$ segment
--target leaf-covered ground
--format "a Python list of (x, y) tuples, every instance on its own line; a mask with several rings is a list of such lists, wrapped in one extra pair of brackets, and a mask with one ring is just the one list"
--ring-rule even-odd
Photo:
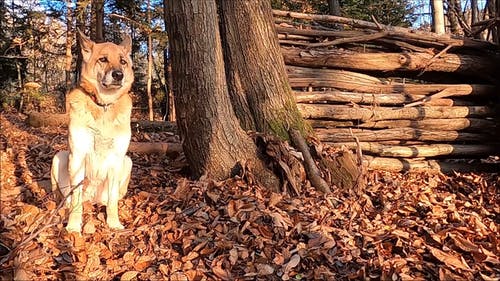
[[(190, 181), (180, 173), (185, 164), (181, 155), (177, 157), (131, 155), (134, 162), (131, 185), (125, 199), (120, 202), (120, 218), (126, 229), (122, 231), (112, 231), (105, 225), (105, 209), (86, 204), (82, 236), (67, 233), (64, 228), (67, 212), (59, 208), (50, 189), (49, 173), (51, 158), (57, 151), (66, 148), (66, 128), (31, 128), (24, 125), (22, 116), (14, 113), (1, 113), (1, 162), (0, 276), (2, 280), (54, 280), (67, 279), (89, 280), (363, 280), (500, 280), (500, 221), (499, 174), (402, 174), (370, 171), (367, 189), (359, 194), (336, 188), (332, 194), (323, 195), (306, 186), (301, 196), (273, 193), (235, 177), (222, 183), (208, 180)], [(136, 141), (159, 141), (173, 138), (167, 134), (133, 132)]]

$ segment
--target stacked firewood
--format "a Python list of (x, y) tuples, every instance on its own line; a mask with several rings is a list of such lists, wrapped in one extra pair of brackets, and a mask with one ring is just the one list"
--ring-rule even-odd
[(317, 137), (323, 142), (335, 146), (361, 150), (369, 168), (401, 171), (417, 169), (431, 169), (443, 171), (458, 170), (471, 170), (475, 168), (498, 169), (496, 165), (487, 161), (450, 161), (450, 159), (483, 159), (500, 154), (499, 118), (500, 48), (488, 42), (437, 34), (334, 16), (304, 14), (275, 10), (274, 15), (278, 34), (291, 85), (295, 92), (299, 109), (315, 130)]

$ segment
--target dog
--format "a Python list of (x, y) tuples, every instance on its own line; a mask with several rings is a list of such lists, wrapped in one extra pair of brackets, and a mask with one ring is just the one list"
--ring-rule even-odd
[(94, 42), (78, 30), (83, 61), (78, 85), (68, 93), (66, 99), (67, 109), (69, 113), (68, 139), (69, 151), (60, 151), (53, 158), (51, 170), (51, 182), (53, 191), (66, 199), (65, 205), (69, 208), (69, 216), (66, 228), (68, 232), (76, 232), (80, 233), (82, 225), (83, 202), (88, 201), (106, 206), (107, 224), (111, 229), (123, 229), (118, 214), (118, 202), (126, 194), (131, 174), (132, 160), (126, 155), (131, 137), (131, 127), (130, 122), (132, 106), (132, 101), (129, 92), (134, 79), (131, 56), (131, 38), (127, 34), (119, 45), (110, 42), (100, 43)]

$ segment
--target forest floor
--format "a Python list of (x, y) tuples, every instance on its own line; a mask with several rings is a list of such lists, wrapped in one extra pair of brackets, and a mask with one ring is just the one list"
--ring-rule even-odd
[[(105, 208), (85, 204), (83, 235), (68, 234), (64, 228), (68, 211), (59, 208), (50, 189), (49, 175), (51, 159), (56, 152), (66, 148), (67, 128), (32, 128), (24, 124), (24, 115), (2, 112), (1, 117), (1, 138), (0, 143), (1, 163), (0, 280), (89, 280), (312, 280), (500, 280), (500, 274), (500, 180), (498, 174), (457, 173), (450, 175), (423, 173), (408, 173), (368, 172), (368, 186), (358, 194), (337, 188), (329, 195), (321, 194), (304, 185), (302, 195), (294, 196), (284, 193), (273, 193), (239, 178), (216, 182), (206, 179), (196, 181), (188, 180), (182, 172), (186, 164), (182, 155), (174, 158), (158, 155), (131, 155), (134, 164), (128, 192), (120, 204), (120, 218), (126, 230), (114, 231), (105, 226)], [(174, 136), (164, 133), (149, 133), (133, 132), (133, 141), (160, 141)]]

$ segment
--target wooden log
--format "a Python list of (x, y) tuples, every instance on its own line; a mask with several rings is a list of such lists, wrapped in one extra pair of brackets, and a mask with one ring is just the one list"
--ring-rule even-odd
[(282, 47), (281, 50), (286, 64), (291, 65), (318, 68), (324, 67), (366, 71), (411, 71), (415, 72), (424, 70), (430, 72), (451, 72), (482, 77), (487, 73), (494, 73), (499, 70), (498, 61), (485, 56), (477, 56), (461, 54), (444, 54), (439, 57), (435, 57), (431, 54), (414, 52), (410, 53), (363, 53), (342, 49), (316, 50), (308, 50), (300, 48), (296, 48)]
[(488, 133), (493, 133), (497, 132), (498, 126), (495, 121), (475, 118), (455, 118), (451, 119), (434, 119), (412, 120), (386, 120), (370, 122), (339, 121), (325, 120), (306, 120), (313, 128), (335, 128), (350, 127), (368, 129), (368, 128), (375, 129), (383, 129), (407, 127), (419, 129), (432, 130), (455, 131), (464, 131)]
[[(69, 115), (67, 114), (46, 113), (36, 112), (32, 112), (28, 113), (28, 117), (25, 122), (29, 125), (33, 127), (58, 126), (67, 126), (69, 122)], [(177, 131), (176, 122), (159, 121), (131, 120), (131, 126), (132, 130), (149, 131), (160, 131), (176, 133)]]
[(289, 17), (306, 20), (328, 22), (349, 25), (353, 27), (363, 28), (375, 30), (382, 30), (387, 31), (389, 36), (399, 37), (415, 43), (419, 43), (423, 45), (432, 46), (440, 46), (444, 47), (449, 45), (456, 46), (462, 46), (472, 48), (498, 50), (498, 47), (489, 42), (472, 40), (467, 38), (453, 38), (446, 34), (440, 35), (435, 33), (408, 29), (403, 27), (383, 25), (382, 24), (342, 17), (337, 16), (309, 14), (277, 10), (273, 10), (273, 16)]
[(441, 160), (422, 160), (399, 158), (363, 156), (363, 161), (369, 170), (382, 170), (396, 172), (440, 172), (444, 173), (461, 172), (469, 172), (473, 171), (478, 172), (498, 172), (500, 169), (500, 163), (477, 163), (471, 164), (464, 162), (452, 162)]
[(495, 95), (497, 90), (496, 86), (485, 84), (423, 84), (401, 83), (383, 83), (380, 79), (367, 75), (349, 71), (330, 69), (316, 69), (293, 66), (287, 66), (287, 72), (289, 77), (290, 85), (295, 88), (305, 88), (309, 87), (322, 88), (333, 88), (364, 93), (372, 93), (377, 94), (384, 93), (388, 94), (393, 93), (401, 93), (415, 95), (427, 95), (439, 92), (445, 90), (449, 91), (451, 96), (484, 95)]
[[(405, 146), (397, 145), (386, 145), (374, 142), (359, 142), (359, 146), (362, 151), (370, 154), (374, 154), (378, 156), (387, 157), (407, 158), (424, 157), (450, 156), (453, 158), (468, 158), (487, 157), (498, 153), (498, 145), (470, 144), (466, 145), (458, 144), (440, 144), (440, 143), (424, 145), (409, 145)], [(326, 143), (334, 147), (346, 147), (349, 149), (354, 150), (358, 148), (358, 143), (354, 142), (340, 142), (336, 143), (329, 142)]]
[(34, 111), (28, 113), (28, 117), (25, 121), (27, 124), (33, 127), (59, 126), (68, 125), (69, 121), (69, 116), (68, 114), (46, 113), (42, 113)]
[(363, 30), (326, 30), (308, 29), (304, 29), (293, 27), (284, 27), (276, 24), (276, 30), (280, 39), (280, 36), (284, 36), (286, 38), (299, 38), (320, 39), (317, 37), (326, 37), (343, 38), (356, 37), (373, 34), (374, 32)]
[(155, 131), (168, 132), (177, 133), (177, 127), (175, 122), (164, 121), (160, 121), (138, 120), (132, 120), (131, 123), (132, 130), (138, 130), (143, 132), (145, 131), (152, 132), (150, 131)]
[(352, 142), (356, 138), (361, 142), (373, 142), (393, 140), (420, 141), (445, 142), (459, 142), (463, 141), (478, 142), (491, 139), (491, 137), (483, 134), (452, 131), (435, 131), (410, 128), (399, 128), (375, 130), (344, 128), (335, 128), (321, 129), (322, 128), (314, 130), (320, 141), (327, 142)]
[[(301, 91), (295, 91), (296, 101), (299, 103), (314, 103), (321, 102), (344, 103), (351, 103), (377, 105), (403, 105), (418, 101), (424, 100), (425, 95), (394, 94), (383, 94), (361, 93), (341, 91), (333, 89), (334, 90), (322, 91), (313, 91), (309, 92)], [(440, 98), (442, 99), (431, 100), (425, 103), (427, 105), (446, 106), (463, 105), (467, 102), (458, 101), (448, 98)]]
[(154, 142), (131, 142), (128, 151), (133, 153), (144, 154), (163, 154), (174, 157), (181, 153), (183, 151), (181, 143)]
[(375, 107), (371, 108), (361, 107), (353, 107), (345, 105), (321, 104), (296, 104), (299, 110), (304, 118), (315, 119), (350, 120), (370, 121), (391, 120), (409, 119), (410, 120), (433, 119), (446, 119), (472, 117), (484, 117), (493, 116), (495, 112), (491, 107), (485, 106), (453, 106), (449, 107), (445, 106), (399, 107)]

